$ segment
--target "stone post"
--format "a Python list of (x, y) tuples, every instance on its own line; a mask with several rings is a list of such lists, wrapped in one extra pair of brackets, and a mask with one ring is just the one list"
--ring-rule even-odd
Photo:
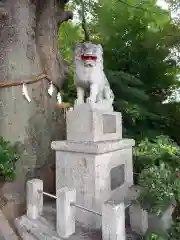
[(125, 222), (125, 207), (123, 202), (119, 204), (116, 204), (112, 201), (108, 201), (104, 203), (102, 211), (102, 232), (103, 240), (124, 240), (126, 239)]
[(58, 190), (57, 191), (56, 209), (57, 213), (56, 226), (58, 235), (63, 238), (67, 238), (70, 236), (74, 233), (75, 233), (75, 207), (70, 204), (76, 202), (76, 193), (75, 189), (70, 189), (66, 187), (63, 188)]
[(131, 229), (135, 232), (139, 234), (145, 234), (148, 228), (148, 212), (146, 210), (142, 209), (139, 203), (135, 203), (137, 204), (133, 204), (129, 207), (130, 221)]
[(29, 217), (31, 219), (36, 219), (41, 215), (43, 208), (43, 194), (40, 192), (43, 192), (43, 181), (39, 179), (33, 179), (27, 182), (27, 217)]

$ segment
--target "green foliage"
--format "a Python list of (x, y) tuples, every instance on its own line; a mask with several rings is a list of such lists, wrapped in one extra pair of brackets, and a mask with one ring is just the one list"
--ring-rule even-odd
[(163, 113), (164, 117), (165, 115), (164, 128), (164, 132), (177, 142), (179, 145), (180, 143), (180, 139), (179, 135), (180, 123), (179, 118), (180, 120), (180, 102), (176, 102), (175, 101), (168, 103), (164, 104)]
[(136, 159), (135, 168), (138, 174), (138, 183), (142, 186), (144, 190), (139, 200), (145, 209), (158, 215), (170, 204), (173, 200), (180, 201), (180, 178), (177, 177), (177, 172), (179, 171), (180, 159), (180, 147), (175, 143), (168, 137), (164, 136), (160, 136), (153, 140), (146, 139), (140, 142), (138, 146), (136, 147), (135, 152)]
[(64, 90), (63, 99), (64, 102), (67, 102), (72, 104), (73, 106), (74, 102), (74, 101), (76, 97), (76, 92), (73, 81), (73, 76), (74, 70), (72, 66), (70, 66), (70, 69), (68, 77), (68, 83), (67, 81), (65, 82), (63, 90)]
[(79, 26), (76, 25), (71, 23), (72, 22), (66, 22), (68, 23), (64, 23), (60, 26), (59, 33), (59, 44), (62, 56), (64, 56), (62, 57), (68, 61), (71, 61), (72, 59), (73, 51), (72, 53), (73, 46), (76, 42), (81, 41), (83, 38), (82, 31)]
[(134, 150), (135, 159), (137, 168), (136, 169), (137, 172), (141, 172), (145, 167), (150, 167), (155, 166), (153, 165), (160, 166), (163, 162), (166, 166), (170, 167), (175, 171), (179, 170), (180, 160), (180, 147), (167, 136), (159, 136), (154, 139), (150, 139), (146, 138), (140, 142), (136, 148)]
[(0, 180), (10, 180), (14, 179), (15, 175), (15, 164), (18, 159), (18, 155), (15, 146), (10, 143), (9, 141), (5, 141), (1, 136), (0, 139)]
[(153, 166), (149, 168), (145, 168), (141, 173), (139, 179), (139, 183), (143, 188), (143, 192), (139, 200), (144, 208), (150, 212), (157, 214), (155, 215), (160, 215), (169, 205), (174, 199), (178, 197), (180, 200), (179, 196), (176, 196), (176, 190), (180, 186), (180, 182), (178, 178), (176, 177), (176, 173), (171, 171), (171, 169), (164, 166), (166, 165), (162, 164), (159, 166)]
[(177, 218), (176, 220), (171, 227), (168, 232), (168, 240), (180, 240), (180, 218)]
[[(128, 137), (135, 137), (138, 141), (142, 139), (146, 136), (151, 137), (162, 134), (167, 134), (167, 129), (165, 124), (168, 124), (168, 116), (162, 103), (174, 90), (179, 84), (176, 77), (177, 69), (175, 60), (171, 59), (171, 54), (172, 50), (179, 42), (180, 31), (178, 26), (173, 24), (170, 17), (170, 13), (162, 9), (156, 5), (156, 1), (152, 0), (138, 2), (134, 0), (128, 1), (110, 0), (100, 0), (98, 1), (84, 1), (85, 14), (87, 22), (87, 28), (91, 36), (92, 42), (101, 43), (104, 49), (104, 58), (105, 70), (115, 95), (115, 109), (122, 112), (124, 120), (124, 135)], [(68, 60), (72, 60), (72, 45), (76, 42), (82, 41), (83, 37), (81, 22), (76, 24), (69, 22), (62, 25), (60, 29), (60, 47), (64, 57)], [(72, 78), (73, 71), (71, 71), (69, 78), (69, 85), (66, 84), (66, 94), (65, 99), (74, 99), (74, 88)], [(72, 6), (76, 14), (79, 14), (79, 20), (82, 20), (82, 1), (76, 0)]]
[(73, 103), (76, 96), (76, 94), (73, 82), (73, 75), (74, 71), (72, 62), (73, 50), (73, 45), (78, 42), (83, 40), (83, 37), (82, 30), (79, 26), (69, 22), (62, 24), (59, 30), (59, 44), (62, 56), (68, 63), (69, 67), (69, 71), (68, 78), (67, 76), (68, 81), (66, 80), (63, 87), (63, 93), (64, 91), (63, 97), (63, 101), (66, 102)]
[(142, 239), (145, 240), (166, 240), (160, 236), (159, 235), (154, 233), (148, 232), (149, 233), (145, 234), (145, 237), (144, 235)]
[[(131, 7), (117, 0), (111, 1), (100, 1), (101, 7), (97, 7), (96, 11), (98, 16), (95, 26), (98, 37), (104, 48), (104, 57), (105, 67), (108, 77), (115, 95), (115, 109), (123, 113), (125, 132), (125, 136), (133, 136), (138, 140), (143, 139), (145, 135), (153, 136), (166, 133), (163, 115), (164, 108), (162, 102), (171, 94), (177, 83), (176, 74), (168, 63), (171, 62), (170, 55), (171, 49), (177, 40), (176, 34), (179, 34), (178, 27), (172, 24), (169, 13), (156, 6), (156, 1), (151, 1), (141, 2), (139, 7), (136, 1), (131, 1), (127, 3), (137, 7)], [(174, 32), (171, 36), (166, 36), (168, 31)], [(148, 11), (143, 11), (140, 8), (146, 9), (148, 6)]]

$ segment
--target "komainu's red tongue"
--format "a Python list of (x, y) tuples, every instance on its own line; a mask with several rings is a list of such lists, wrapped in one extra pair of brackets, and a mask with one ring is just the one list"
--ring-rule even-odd
[(89, 56), (83, 55), (81, 56), (82, 60), (91, 60), (96, 61), (97, 59), (97, 57), (95, 56)]

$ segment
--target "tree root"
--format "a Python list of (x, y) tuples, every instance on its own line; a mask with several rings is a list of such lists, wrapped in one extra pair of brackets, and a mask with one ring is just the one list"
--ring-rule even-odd
[(0, 28), (2, 28), (5, 24), (6, 21), (9, 17), (8, 11), (7, 13), (5, 6), (4, 8), (4, 4), (1, 3), (0, 6)]
[(7, 19), (8, 17), (8, 13), (5, 9), (5, 8), (0, 6), (0, 19)]

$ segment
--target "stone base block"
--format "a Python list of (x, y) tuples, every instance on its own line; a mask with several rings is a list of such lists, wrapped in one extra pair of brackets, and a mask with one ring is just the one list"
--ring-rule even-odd
[(122, 120), (121, 113), (118, 112), (106, 111), (96, 107), (100, 104), (89, 104), (85, 103), (87, 104), (83, 104), (76, 106), (74, 110), (67, 113), (67, 119), (66, 117), (67, 127), (67, 140), (70, 141), (74, 141), (78, 142), (87, 141), (95, 142), (99, 141), (112, 140), (122, 139)]
[(15, 221), (15, 225), (18, 233), (23, 240), (41, 240), (46, 239), (50, 240), (57, 239), (55, 240), (60, 240), (63, 239), (59, 237), (56, 231), (47, 221), (44, 217), (40, 217), (39, 219), (35, 220), (30, 219), (25, 215), (21, 217), (16, 219)]
[[(132, 147), (134, 144), (134, 140), (128, 139), (122, 139), (124, 140), (92, 143), (77, 143), (66, 141), (52, 142), (52, 149), (56, 150), (56, 191), (66, 186), (70, 188), (75, 188), (77, 193), (76, 203), (80, 205), (101, 213), (102, 213), (102, 206), (104, 202), (108, 200), (115, 191), (119, 188), (124, 194), (133, 184), (133, 175), (132, 152)], [(81, 210), (76, 209), (76, 220), (94, 228), (100, 227), (101, 219), (97, 216)]]

